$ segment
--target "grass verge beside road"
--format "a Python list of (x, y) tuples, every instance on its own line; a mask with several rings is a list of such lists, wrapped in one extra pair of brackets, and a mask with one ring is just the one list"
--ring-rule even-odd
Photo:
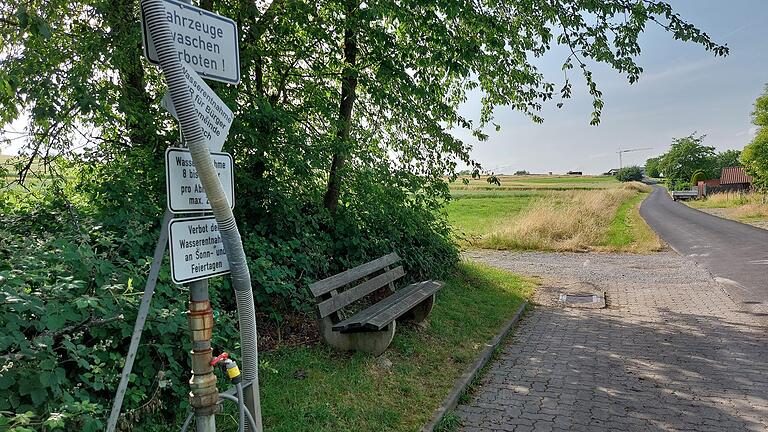
[(655, 251), (659, 251), (663, 248), (663, 244), (659, 238), (647, 224), (640, 215), (639, 210), (640, 204), (649, 194), (644, 192), (622, 203), (610, 225), (608, 232), (604, 241), (599, 249), (617, 252), (633, 252), (637, 253)]
[(748, 193), (730, 192), (728, 193), (718, 193), (710, 195), (702, 200), (686, 201), (688, 205), (716, 215), (725, 218), (755, 225), (764, 228), (768, 228), (768, 194), (763, 194), (754, 192)]
[(282, 349), (261, 355), (275, 373), (261, 372), (261, 389), (265, 429), (272, 431), (415, 431), (427, 422), (459, 377), (533, 289), (534, 282), (501, 270), (477, 264), (461, 263), (455, 274), (446, 280), (446, 286), (439, 292), (435, 308), (425, 329), (415, 325), (399, 325), (392, 345), (383, 356), (393, 364), (387, 366), (383, 360), (366, 355), (337, 353), (321, 345), (315, 347)]

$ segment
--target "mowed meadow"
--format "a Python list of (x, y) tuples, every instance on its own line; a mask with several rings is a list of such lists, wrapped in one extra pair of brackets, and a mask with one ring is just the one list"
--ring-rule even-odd
[(501, 185), (489, 184), (485, 178), (454, 182), (451, 186), (452, 199), (446, 207), (449, 220), (461, 244), (467, 248), (484, 248), (508, 250), (597, 251), (650, 252), (662, 249), (662, 243), (639, 215), (639, 205), (651, 190), (648, 186), (638, 182), (622, 183), (609, 176), (559, 176), (528, 175), (524, 176), (498, 176)]

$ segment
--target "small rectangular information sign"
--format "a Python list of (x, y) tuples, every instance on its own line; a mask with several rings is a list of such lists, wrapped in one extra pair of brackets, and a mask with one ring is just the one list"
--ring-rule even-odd
[(215, 276), (229, 273), (230, 267), (216, 220), (213, 216), (205, 217), (181, 218), (172, 220), (169, 225), (169, 239), (171, 263), (171, 272), (173, 283), (182, 284)]
[[(168, 148), (166, 152), (166, 179), (167, 205), (169, 210), (174, 213), (190, 213), (211, 211), (211, 205), (204, 190), (198, 173), (194, 165), (191, 154), (188, 150), (176, 148)], [(233, 158), (229, 153), (211, 153), (212, 159), (230, 207), (234, 208), (235, 201), (234, 190)]]

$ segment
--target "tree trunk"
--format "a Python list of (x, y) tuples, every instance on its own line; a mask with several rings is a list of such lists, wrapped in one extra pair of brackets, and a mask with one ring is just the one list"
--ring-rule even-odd
[(135, 31), (134, 0), (120, 0), (112, 8), (108, 8), (104, 15), (105, 20), (112, 29), (111, 43), (114, 52), (120, 52), (127, 57), (123, 59), (113, 59), (112, 64), (117, 70), (121, 85), (120, 90), (121, 94), (118, 100), (118, 110), (124, 114), (127, 134), (132, 147), (142, 147), (153, 144), (155, 133), (153, 123), (147, 123), (147, 116), (150, 111), (151, 100), (145, 89), (145, 77), (141, 59), (141, 47), (136, 45), (136, 49), (125, 49), (124, 44), (128, 41), (132, 40), (132, 36)]
[(353, 107), (356, 96), (357, 78), (357, 73), (355, 69), (357, 52), (356, 32), (353, 27), (351, 16), (357, 6), (352, 2), (347, 2), (347, 24), (344, 34), (344, 58), (345, 66), (342, 74), (338, 126), (336, 136), (337, 142), (332, 159), (327, 188), (324, 198), (324, 207), (332, 213), (336, 211), (340, 195), (343, 169), (349, 154), (349, 141)]

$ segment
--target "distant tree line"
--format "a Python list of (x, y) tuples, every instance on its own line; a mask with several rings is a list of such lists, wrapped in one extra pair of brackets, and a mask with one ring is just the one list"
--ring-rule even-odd
[(618, 170), (615, 175), (615, 178), (621, 182), (638, 181), (642, 180), (643, 176), (643, 173), (641, 168), (637, 166), (631, 166), (627, 167), (624, 167)]

